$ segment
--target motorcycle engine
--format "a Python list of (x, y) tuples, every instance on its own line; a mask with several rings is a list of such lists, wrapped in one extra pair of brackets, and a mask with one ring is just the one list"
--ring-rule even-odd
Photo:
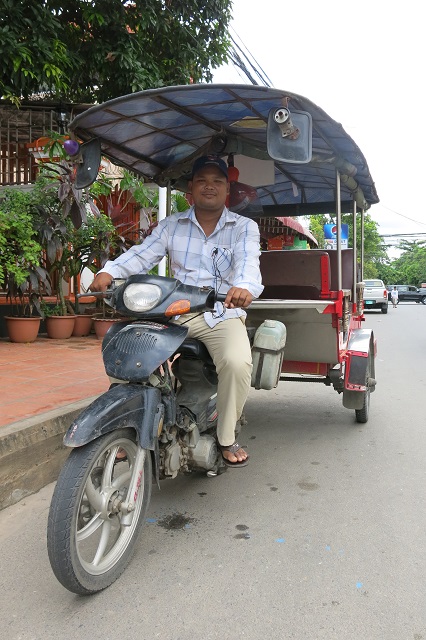
[(164, 474), (168, 477), (175, 478), (178, 472), (182, 465), (181, 454), (181, 447), (178, 442), (174, 441), (164, 449)]
[(215, 437), (208, 435), (204, 435), (200, 436), (196, 427), (193, 432), (186, 434), (182, 442), (173, 441), (161, 450), (161, 455), (163, 462), (162, 466), (165, 477), (174, 478), (176, 477), (180, 469), (203, 468), (201, 469), (210, 470), (215, 466), (217, 457), (217, 447)]
[(200, 435), (195, 447), (189, 446), (187, 451), (188, 459), (188, 465), (209, 470), (213, 468), (216, 462), (217, 456), (217, 447), (215, 437), (208, 435)]

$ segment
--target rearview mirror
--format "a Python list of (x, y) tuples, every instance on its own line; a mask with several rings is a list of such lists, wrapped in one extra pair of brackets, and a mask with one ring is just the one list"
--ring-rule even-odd
[(98, 174), (101, 161), (101, 147), (99, 139), (95, 138), (81, 145), (79, 154), (79, 158), (77, 161), (77, 167), (75, 185), (76, 189), (81, 189), (90, 186), (95, 180)]
[(311, 116), (308, 112), (300, 111), (293, 111), (290, 113), (289, 109), (284, 107), (272, 109), (269, 113), (267, 131), (267, 148), (269, 156), (276, 161), (290, 163), (307, 163), (311, 161), (312, 155), (312, 120)]

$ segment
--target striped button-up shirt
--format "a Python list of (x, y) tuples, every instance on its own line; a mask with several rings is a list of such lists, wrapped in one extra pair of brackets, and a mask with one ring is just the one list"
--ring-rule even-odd
[[(233, 286), (247, 289), (256, 299), (263, 290), (259, 266), (260, 246), (260, 238), (257, 224), (253, 221), (230, 211), (225, 207), (213, 233), (207, 237), (195, 216), (194, 207), (184, 212), (175, 214), (159, 222), (150, 235), (140, 245), (135, 245), (113, 261), (108, 261), (102, 270), (117, 279), (126, 278), (133, 274), (146, 273), (154, 267), (165, 255), (169, 255), (173, 276), (185, 284), (201, 287), (205, 286), (215, 288), (217, 292), (226, 293)], [(205, 314), (206, 321), (211, 326), (224, 319), (246, 315), (242, 309), (227, 309), (224, 314)]]

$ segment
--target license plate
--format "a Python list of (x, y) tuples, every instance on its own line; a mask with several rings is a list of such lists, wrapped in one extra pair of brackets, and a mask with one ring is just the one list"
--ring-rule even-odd
[(368, 305), (373, 305), (374, 303), (374, 301), (370, 300), (365, 301), (365, 304)]

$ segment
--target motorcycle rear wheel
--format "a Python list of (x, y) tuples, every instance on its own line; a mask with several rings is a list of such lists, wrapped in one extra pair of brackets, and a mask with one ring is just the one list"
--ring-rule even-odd
[(129, 563), (142, 528), (150, 499), (152, 483), (151, 454), (146, 450), (142, 476), (134, 510), (125, 525), (120, 520), (127, 512), (120, 511), (136, 468), (134, 464), (138, 448), (134, 431), (130, 429), (120, 429), (72, 451), (61, 472), (53, 495), (49, 513), (47, 537), (48, 553), (53, 572), (61, 584), (71, 592), (81, 595), (91, 594), (107, 588), (119, 577)]

